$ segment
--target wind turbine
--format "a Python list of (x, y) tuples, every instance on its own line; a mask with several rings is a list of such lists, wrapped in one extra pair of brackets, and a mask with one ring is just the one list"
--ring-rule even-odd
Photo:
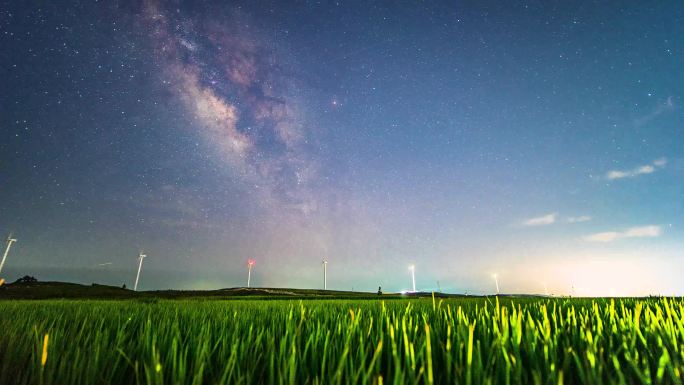
[(138, 270), (134, 287), (134, 291), (137, 291), (137, 288), (139, 280), (141, 269), (143, 261), (144, 258), (147, 257), (146, 255), (142, 253), (142, 250), (139, 254), (138, 259), (139, 257), (139, 266)]
[(495, 281), (496, 287), (496, 292), (498, 296), (500, 292), (499, 287), (498, 279), (498, 275), (499, 274), (495, 273), (492, 275)]
[(411, 271), (412, 281), (412, 286), (414, 294), (416, 292), (415, 275), (415, 266), (410, 264), (409, 269)]
[(324, 286), (324, 290), (327, 290), (327, 266), (328, 262), (325, 258), (322, 263), (323, 265), (323, 270)]
[(248, 275), (247, 284), (247, 288), (250, 288), (251, 274), (252, 267), (255, 265), (255, 260), (253, 259), (249, 259), (248, 262)]
[(17, 242), (17, 239), (13, 238), (12, 237), (12, 233), (10, 233), (6, 240), (6, 248), (1, 262), (0, 263), (0, 272), (1, 272), (4, 265), (6, 259), (9, 253), (11, 247), (13, 243)]

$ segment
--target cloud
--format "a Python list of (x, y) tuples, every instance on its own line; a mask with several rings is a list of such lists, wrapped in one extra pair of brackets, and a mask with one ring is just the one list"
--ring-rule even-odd
[[(544, 226), (553, 224), (558, 222), (558, 213), (550, 213), (545, 215), (524, 220), (522, 224), (525, 226)], [(578, 223), (590, 221), (593, 217), (586, 215), (579, 216), (573, 216), (565, 218), (565, 223)]]
[(583, 237), (583, 240), (590, 242), (612, 242), (620, 239), (631, 238), (644, 238), (657, 237), (661, 235), (661, 230), (660, 226), (654, 225), (648, 225), (650, 226), (635, 227), (629, 228), (623, 231), (612, 231), (595, 233)]
[(631, 170), (612, 170), (607, 173), (605, 177), (609, 180), (612, 180), (635, 177), (641, 175), (650, 174), (666, 166), (667, 162), (666, 158), (660, 158), (655, 160), (650, 164), (639, 166)]
[(523, 222), (524, 227), (525, 226), (539, 226), (548, 225), (552, 224), (556, 222), (557, 214), (558, 213), (551, 213), (546, 215), (538, 217), (528, 219)]
[(638, 127), (644, 126), (657, 118), (662, 115), (668, 112), (675, 110), (677, 107), (672, 96), (670, 96), (664, 101), (659, 102), (648, 114), (643, 116), (639, 117), (634, 120), (634, 125)]
[(582, 216), (570, 217), (569, 217), (565, 220), (569, 223), (578, 223), (590, 221), (592, 218), (591, 216), (583, 215)]
[(660, 226), (650, 225), (651, 226), (638, 227), (634, 227), (629, 229), (623, 233), (625, 238), (640, 237), (656, 237), (661, 234), (661, 230)]
[(611, 242), (619, 238), (620, 233), (613, 231), (608, 232), (601, 232), (588, 235), (582, 238), (583, 240), (591, 242)]

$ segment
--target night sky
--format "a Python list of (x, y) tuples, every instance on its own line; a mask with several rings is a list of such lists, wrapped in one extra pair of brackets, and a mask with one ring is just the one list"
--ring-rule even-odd
[(0, 6), (0, 233), (17, 236), (2, 274), (9, 282), (28, 273), (42, 279), (133, 286), (139, 251), (145, 252), (140, 289), (212, 289), (246, 285), (247, 259), (257, 260), (251, 277), (254, 286), (322, 288), (322, 259), (328, 259), (328, 289), (397, 291), (411, 288), (409, 265), (415, 264), (417, 289), (475, 293), (494, 293), (493, 273), (497, 273), (502, 292), (589, 295), (684, 294), (684, 44), (684, 5), (678, 2), (606, 1), (291, 2), (278, 1), (96, 2), (9, 1)]

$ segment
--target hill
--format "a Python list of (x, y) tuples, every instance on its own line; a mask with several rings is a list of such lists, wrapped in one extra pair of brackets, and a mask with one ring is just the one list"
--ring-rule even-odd
[[(385, 299), (413, 297), (431, 297), (433, 293), (385, 293), (380, 296), (376, 293), (327, 290), (279, 288), (253, 288), (239, 287), (214, 290), (171, 290), (135, 291), (118, 287), (98, 284), (86, 285), (63, 282), (32, 282), (30, 283), (13, 283), (0, 286), (0, 300), (21, 299), (56, 299), (60, 298), (69, 299), (145, 299), (162, 298), (171, 299), (197, 298), (234, 299), (246, 298), (255, 299), (346, 299), (381, 298)], [(462, 295), (435, 293), (435, 297), (462, 297)]]

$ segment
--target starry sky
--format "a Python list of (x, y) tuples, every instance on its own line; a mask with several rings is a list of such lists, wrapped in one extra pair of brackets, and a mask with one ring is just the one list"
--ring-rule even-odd
[(631, 1), (544, 1), (518, 2), (472, 1), (415, 2), (151, 1), (107, 2), (8, 1), (0, 8), (0, 232), (17, 236), (2, 274), (9, 281), (29, 273), (40, 279), (133, 286), (139, 251), (146, 252), (140, 289), (213, 289), (246, 285), (247, 259), (254, 258), (253, 286), (322, 288), (322, 260), (328, 259), (328, 289), (401, 291), (412, 288), (408, 265), (415, 265), (417, 290), (492, 294), (497, 273), (502, 292), (568, 295), (615, 295), (684, 294), (684, 123), (684, 4)]

